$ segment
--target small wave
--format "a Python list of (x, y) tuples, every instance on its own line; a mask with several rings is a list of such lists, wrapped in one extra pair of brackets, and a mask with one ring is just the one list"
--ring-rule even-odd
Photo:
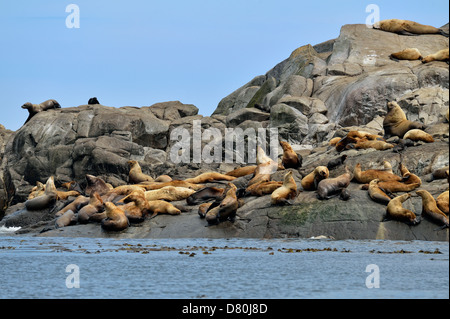
[(11, 233), (16, 231), (22, 228), (20, 227), (6, 227), (2, 225), (1, 227), (0, 225), (0, 233)]

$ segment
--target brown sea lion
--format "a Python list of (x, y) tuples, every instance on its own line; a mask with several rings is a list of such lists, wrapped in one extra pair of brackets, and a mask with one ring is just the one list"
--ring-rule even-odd
[(406, 132), (412, 129), (424, 129), (424, 125), (419, 122), (415, 122), (407, 120), (405, 113), (397, 103), (393, 101), (387, 103), (387, 108), (388, 112), (383, 121), (383, 126), (385, 133), (385, 137), (396, 136), (403, 138)]
[(400, 192), (409, 192), (419, 187), (420, 187), (420, 183), (411, 183), (407, 184), (403, 182), (395, 181), (382, 181), (378, 183), (378, 187), (384, 191), (385, 192), (391, 193)]
[(24, 124), (25, 124), (29, 121), (30, 121), (33, 116), (40, 112), (46, 111), (50, 109), (54, 109), (61, 108), (60, 104), (55, 100), (54, 99), (50, 99), (38, 104), (33, 104), (29, 102), (24, 103), (22, 106), (23, 109), (27, 109), (29, 111), (29, 115), (27, 119)]
[(90, 199), (89, 197), (86, 197), (82, 195), (79, 195), (76, 199), (71, 202), (55, 214), (56, 217), (62, 216), (66, 211), (71, 210), (75, 212), (78, 212), (81, 208), (85, 206), (89, 203)]
[(412, 21), (408, 20), (396, 19), (388, 19), (382, 20), (377, 22), (373, 24), (373, 29), (378, 29), (383, 31), (395, 33), (403, 35), (410, 35), (433, 34), (440, 34), (448, 37), (448, 33), (447, 33), (441, 29), (429, 25), (425, 25)]
[(420, 52), (417, 48), (407, 48), (403, 50), (398, 52), (392, 53), (390, 56), (391, 58), (399, 60), (422, 60), (423, 58)]
[(203, 173), (193, 178), (189, 178), (184, 180), (186, 182), (196, 184), (200, 184), (208, 182), (220, 181), (223, 180), (228, 181), (232, 181), (237, 178), (236, 177), (230, 176), (216, 172), (206, 172), (208, 173)]
[(120, 207), (124, 212), (130, 223), (139, 223), (144, 221), (146, 216), (152, 211), (150, 205), (146, 199), (143, 191), (139, 192), (140, 191), (133, 191), (127, 198), (128, 203)]
[(340, 152), (346, 149), (350, 149), (351, 148), (350, 144), (352, 144), (357, 143), (358, 139), (356, 138), (346, 136), (342, 138), (336, 143), (335, 149), (339, 152)]
[(336, 144), (343, 138), (341, 137), (336, 137), (332, 138), (329, 142), (329, 146), (336, 146)]
[(329, 171), (327, 167), (323, 166), (317, 166), (313, 171), (304, 177), (302, 178), (301, 183), (303, 190), (310, 191), (316, 190), (319, 182), (324, 179), (325, 179), (329, 177)]
[(164, 214), (177, 215), (181, 214), (181, 210), (174, 206), (174, 205), (163, 200), (150, 200), (152, 201), (148, 201), (149, 207), (149, 209), (152, 213), (153, 214), (149, 217), (152, 218), (156, 217), (159, 214)]
[(418, 175), (411, 173), (405, 165), (401, 163), (399, 163), (399, 169), (403, 178), (402, 181), (406, 184), (418, 184), (420, 187), (422, 183), (422, 181)]
[(284, 204), (289, 203), (288, 201), (295, 198), (297, 195), (297, 185), (293, 177), (293, 171), (289, 171), (285, 174), (284, 178), (283, 185), (274, 190), (271, 195), (271, 204), (274, 205)]
[(104, 206), (107, 217), (101, 221), (101, 225), (102, 229), (109, 231), (121, 231), (127, 229), (129, 226), (129, 222), (126, 216), (124, 211), (119, 208), (114, 204), (110, 202), (104, 202)]
[(64, 213), (64, 214), (57, 218), (55, 222), (55, 226), (56, 228), (60, 228), (76, 224), (77, 222), (77, 217), (73, 211), (71, 210), (69, 210)]
[(214, 199), (214, 200), (222, 196), (224, 192), (225, 188), (210, 187), (206, 187), (202, 189), (197, 191), (188, 197), (187, 197), (186, 201), (188, 205), (195, 205)]
[(143, 173), (141, 167), (137, 161), (133, 160), (130, 160), (127, 162), (130, 168), (128, 177), (129, 179), (129, 183), (136, 184), (144, 182), (152, 182), (155, 180), (150, 176), (148, 175)]
[(325, 199), (329, 199), (341, 193), (343, 189), (347, 188), (351, 181), (353, 177), (353, 175), (350, 171), (346, 165), (345, 167), (345, 173), (337, 177), (324, 179), (320, 181), (317, 187), (317, 198), (322, 200)]
[(348, 156), (344, 154), (344, 155), (341, 156), (335, 159), (331, 160), (327, 163), (327, 167), (329, 171), (334, 169), (339, 166), (342, 165), (347, 158)]
[(101, 196), (109, 192), (109, 191), (114, 188), (108, 184), (102, 179), (98, 177), (88, 174), (85, 175), (85, 176), (87, 183), (87, 185), (85, 191), (85, 195), (88, 196), (96, 192), (97, 193)]
[(57, 201), (57, 192), (56, 187), (54, 183), (54, 177), (52, 176), (50, 177), (49, 177), (44, 187), (45, 189), (44, 193), (43, 194), (32, 199), (28, 200), (25, 202), (25, 206), (27, 210), (39, 210), (47, 208), (53, 204)]
[(302, 158), (293, 150), (291, 145), (287, 142), (283, 141), (280, 141), (283, 150), (282, 163), (283, 165), (286, 169), (291, 168), (297, 169), (297, 168), (301, 167), (302, 163)]
[(449, 190), (447, 190), (439, 195), (436, 199), (436, 203), (438, 208), (444, 213), (447, 215), (449, 215)]
[[(87, 222), (92, 221), (92, 217), (96, 214), (102, 211), (104, 206), (102, 205), (104, 204), (102, 199), (98, 193), (92, 193), (89, 199), (89, 203), (81, 208), (78, 212), (78, 222), (84, 224), (89, 223)], [(98, 218), (94, 218), (94, 219), (98, 221)]]
[(449, 61), (449, 48), (448, 48), (437, 51), (436, 53), (428, 55), (421, 60), (423, 61), (421, 62), (426, 63), (434, 61)]
[(395, 197), (387, 204), (386, 213), (386, 220), (392, 218), (392, 219), (404, 222), (410, 225), (416, 225), (420, 223), (420, 219), (411, 211), (405, 208), (401, 205), (412, 196), (408, 193), (399, 196)]
[(272, 194), (276, 189), (280, 188), (283, 184), (283, 182), (273, 181), (271, 181), (267, 182), (262, 182), (254, 184), (246, 188), (246, 195), (259, 196), (263, 196), (268, 194)]
[(434, 142), (434, 138), (428, 133), (420, 129), (413, 129), (406, 132), (403, 138), (404, 140), (408, 139), (414, 141), (423, 141), (429, 143), (430, 143)]
[(237, 188), (234, 184), (230, 183), (228, 185), (228, 189), (225, 196), (218, 206), (213, 208), (207, 212), (205, 218), (209, 225), (214, 225), (227, 220), (234, 222), (236, 216), (236, 212), (239, 207), (239, 202), (236, 195)]
[(201, 184), (195, 184), (191, 183), (181, 180), (171, 180), (173, 181), (165, 182), (147, 182), (139, 184), (139, 185), (144, 187), (148, 190), (154, 190), (169, 186), (178, 187), (182, 187), (192, 189), (196, 191), (201, 189), (205, 187), (205, 185)]
[(385, 150), (394, 148), (394, 145), (380, 140), (368, 140), (364, 139), (362, 140), (358, 140), (354, 147), (356, 148), (354, 149), (367, 149), (372, 148), (378, 150)]
[(41, 182), (37, 181), (36, 184), (37, 185), (33, 187), (28, 197), (28, 199), (32, 199), (39, 196), (44, 194), (45, 190), (45, 184), (44, 184)]
[(449, 217), (444, 214), (437, 206), (436, 201), (433, 197), (428, 191), (424, 190), (419, 190), (415, 193), (422, 197), (422, 215), (423, 215), (440, 224), (447, 228), (449, 227)]
[(378, 179), (381, 181), (401, 181), (402, 179), (401, 177), (394, 174), (388, 171), (384, 170), (371, 169), (364, 171), (362, 171), (360, 163), (357, 163), (353, 172), (355, 180), (360, 183), (365, 184), (369, 183), (374, 179)]
[(369, 183), (368, 192), (370, 198), (376, 202), (378, 202), (387, 205), (390, 201), (392, 198), (387, 195), (378, 185), (379, 181), (379, 179), (374, 179)]
[(241, 177), (249, 175), (254, 173), (257, 167), (256, 165), (249, 165), (251, 166), (240, 167), (235, 169), (231, 171), (226, 173), (226, 175), (238, 178)]
[(148, 191), (145, 192), (145, 197), (148, 201), (155, 200), (160, 200), (173, 201), (184, 200), (194, 193), (195, 191), (191, 189), (180, 187), (167, 186), (160, 189)]
[(385, 141), (383, 137), (375, 134), (373, 134), (363, 131), (351, 130), (353, 131), (349, 131), (346, 136), (350, 138), (356, 139), (360, 139), (360, 140), (364, 139), (374, 141), (378, 140), (381, 141)]

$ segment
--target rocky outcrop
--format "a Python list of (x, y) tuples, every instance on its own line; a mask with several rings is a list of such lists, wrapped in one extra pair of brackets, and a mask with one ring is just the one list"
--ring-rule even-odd
[[(117, 108), (100, 105), (89, 105), (51, 110), (39, 113), (16, 132), (8, 132), (0, 127), (0, 215), (9, 206), (0, 225), (21, 226), (21, 232), (37, 234), (45, 229), (41, 236), (136, 237), (255, 237), (259, 238), (329, 236), (339, 239), (359, 239), (448, 240), (448, 230), (436, 231), (437, 225), (424, 219), (417, 227), (394, 221), (382, 222), (386, 206), (372, 201), (358, 183), (353, 181), (348, 188), (351, 196), (347, 202), (336, 198), (318, 201), (315, 192), (301, 191), (292, 206), (272, 206), (269, 196), (245, 198), (243, 205), (238, 209), (236, 221), (207, 227), (197, 213), (198, 206), (188, 206), (188, 210), (177, 216), (161, 215), (113, 235), (101, 230), (98, 224), (78, 225), (52, 230), (55, 211), (66, 203), (60, 201), (50, 208), (31, 213), (22, 205), (36, 181), (45, 182), (49, 176), (54, 176), (57, 184), (73, 180), (84, 186), (86, 173), (98, 176), (114, 186), (128, 184), (128, 160), (138, 160), (144, 173), (154, 177), (165, 174), (178, 179), (186, 179), (211, 170), (225, 173), (240, 165), (234, 163), (198, 161), (194, 148), (221, 145), (221, 160), (227, 155), (224, 146), (227, 128), (253, 130), (276, 128), (280, 139), (288, 141), (303, 158), (302, 168), (293, 171), (296, 184), (316, 167), (344, 154), (348, 156), (345, 163), (352, 169), (359, 162), (365, 169), (382, 167), (383, 161), (389, 161), (397, 175), (400, 161), (423, 180), (422, 188), (437, 196), (448, 188), (447, 180), (431, 180), (430, 175), (433, 171), (449, 165), (449, 124), (445, 118), (449, 105), (449, 71), (446, 62), (394, 61), (389, 58), (390, 54), (408, 47), (418, 47), (424, 56), (448, 46), (448, 38), (438, 35), (404, 36), (371, 29), (363, 25), (344, 25), (338, 38), (316, 45), (305, 45), (293, 51), (290, 56), (263, 75), (258, 76), (220, 101), (212, 116), (199, 116), (197, 107), (177, 101), (158, 103), (151, 106)], [(421, 122), (435, 139), (434, 143), (418, 143), (401, 152), (351, 149), (340, 153), (327, 143), (332, 137), (344, 137), (350, 130), (361, 130), (382, 135), (387, 101), (397, 101), (409, 120)], [(190, 137), (188, 149), (172, 152), (180, 137), (175, 133), (184, 128)], [(421, 215), (421, 200), (412, 192), (413, 197), (404, 205)], [(175, 163), (171, 157), (189, 152), (186, 163)], [(245, 187), (249, 177), (243, 177), (234, 181), (238, 188)], [(272, 175), (273, 180), (282, 181), (285, 171), (280, 171)], [(339, 176), (343, 171), (343, 166), (331, 172), (331, 177)], [(210, 186), (223, 187), (223, 184), (211, 183)], [(207, 136), (195, 136), (197, 130)], [(209, 144), (217, 138), (219, 144)], [(175, 203), (186, 206), (186, 201)]]

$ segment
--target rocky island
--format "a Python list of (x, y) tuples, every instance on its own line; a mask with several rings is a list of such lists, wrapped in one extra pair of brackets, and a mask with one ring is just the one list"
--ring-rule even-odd
[[(449, 230), (423, 216), (422, 199), (415, 190), (426, 190), (435, 198), (449, 189), (448, 178), (438, 173), (447, 170), (449, 165), (449, 75), (448, 60), (423, 63), (419, 60), (400, 60), (391, 58), (391, 54), (409, 48), (418, 48), (423, 57), (449, 47), (448, 38), (440, 34), (409, 36), (377, 30), (359, 25), (343, 25), (338, 38), (314, 45), (304, 45), (293, 51), (289, 57), (262, 75), (257, 76), (221, 100), (212, 116), (199, 116), (197, 107), (177, 101), (162, 102), (149, 106), (136, 107), (132, 106), (114, 107), (95, 104), (56, 108), (37, 113), (16, 132), (9, 131), (0, 125), (0, 227), (20, 227), (16, 234), (43, 236), (135, 238), (228, 238), (232, 237), (269, 238), (295, 237), (306, 238), (321, 236), (338, 239), (448, 240)], [(194, 143), (204, 151), (210, 144), (211, 132), (219, 132), (224, 137), (230, 128), (261, 132), (273, 128), (277, 129), (279, 141), (287, 141), (301, 160), (301, 167), (280, 169), (269, 176), (272, 181), (282, 182), (287, 171), (291, 171), (299, 192), (287, 205), (273, 205), (270, 194), (241, 196), (235, 219), (210, 225), (198, 215), (199, 204), (189, 205), (185, 199), (171, 202), (182, 212), (176, 215), (159, 214), (117, 232), (105, 231), (98, 222), (80, 223), (64, 227), (55, 227), (55, 214), (76, 198), (59, 199), (41, 210), (28, 210), (25, 204), (33, 188), (53, 176), (57, 187), (72, 181), (86, 189), (86, 175), (96, 176), (114, 188), (129, 184), (129, 161), (137, 161), (143, 172), (153, 178), (168, 176), (173, 180), (186, 180), (208, 172), (226, 174), (239, 167), (257, 164), (251, 163), (206, 162), (195, 160)], [(316, 191), (303, 190), (301, 180), (319, 166), (323, 166), (345, 155), (345, 161), (329, 171), (329, 179), (343, 174), (346, 166), (352, 173), (358, 163), (364, 169), (382, 169), (387, 161), (395, 175), (402, 177), (400, 163), (421, 180), (421, 186), (409, 192), (410, 197), (402, 206), (420, 216), (420, 222), (414, 225), (391, 219), (386, 220), (386, 204), (374, 201), (362, 184), (353, 178), (346, 188), (350, 198), (318, 199)], [(434, 139), (432, 143), (421, 140), (403, 146), (401, 137), (389, 137), (385, 141), (397, 147), (384, 149), (348, 147), (338, 150), (330, 141), (344, 139), (351, 132), (362, 132), (382, 137), (386, 134), (383, 123), (387, 113), (387, 102), (397, 102), (409, 121), (423, 123), (424, 131)], [(181, 128), (193, 135), (199, 130), (203, 139), (192, 139), (187, 150), (189, 162), (173, 162), (173, 150), (178, 141), (175, 132)], [(245, 189), (253, 175), (249, 174), (231, 181), (239, 189)], [(214, 180), (204, 183), (205, 187), (225, 188), (229, 181)], [(282, 159), (283, 152), (281, 148), (273, 157)], [(227, 155), (222, 147), (221, 160)], [(448, 33), (448, 24), (440, 28)], [(245, 158), (252, 151), (245, 149)], [(392, 197), (407, 193), (395, 192)]]

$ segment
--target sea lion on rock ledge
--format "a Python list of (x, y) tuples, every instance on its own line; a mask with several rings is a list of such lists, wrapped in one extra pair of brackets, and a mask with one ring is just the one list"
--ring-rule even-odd
[(129, 227), (129, 223), (128, 219), (125, 214), (126, 213), (111, 202), (104, 202), (104, 206), (107, 217), (101, 221), (101, 225), (102, 229), (109, 231), (119, 231), (127, 229)]
[(50, 109), (54, 109), (61, 108), (60, 104), (55, 100), (54, 99), (50, 99), (38, 104), (32, 104), (31, 102), (27, 102), (22, 105), (22, 109), (26, 109), (29, 111), (29, 115), (27, 119), (24, 124), (25, 124), (35, 115), (40, 112), (42, 112)]
[(441, 29), (432, 26), (426, 25), (421, 24), (413, 21), (408, 20), (394, 19), (387, 19), (383, 20), (377, 22), (373, 24), (373, 29), (378, 29), (389, 32), (396, 33), (403, 35), (409, 35), (432, 34), (439, 34), (443, 35), (447, 37), (450, 35)]
[(282, 163), (285, 168), (294, 168), (296, 169), (302, 166), (302, 158), (296, 153), (294, 151), (289, 143), (284, 141), (280, 141), (280, 143), (283, 149), (283, 152)]
[(416, 215), (411, 211), (405, 208), (401, 205), (412, 196), (408, 193), (399, 196), (396, 197), (389, 202), (386, 209), (386, 216), (385, 220), (388, 220), (390, 218), (407, 223), (409, 225), (416, 225), (420, 223), (420, 219), (416, 217)]
[(388, 112), (383, 121), (383, 126), (385, 133), (385, 137), (396, 136), (403, 138), (406, 133), (410, 130), (415, 129), (419, 129), (423, 130), (424, 126), (422, 123), (408, 120), (404, 112), (401, 108), (396, 102), (392, 101), (387, 103), (387, 108)]
[(424, 215), (436, 222), (443, 224), (443, 228), (448, 228), (449, 226), (449, 217), (444, 214), (437, 206), (435, 199), (433, 197), (428, 191), (424, 190), (419, 190), (415, 192), (417, 193), (416, 194), (422, 197), (422, 215)]
[(309, 191), (316, 190), (319, 182), (324, 179), (325, 179), (329, 177), (329, 171), (327, 167), (323, 166), (317, 166), (314, 170), (314, 171), (307, 175), (301, 180), (301, 184), (303, 188), (303, 190)]
[(289, 171), (285, 174), (283, 184), (282, 186), (275, 189), (271, 195), (271, 201), (272, 205), (284, 204), (288, 203), (288, 200), (293, 199), (297, 196), (297, 186), (295, 181), (293, 177), (293, 171)]
[(337, 177), (324, 179), (320, 181), (317, 187), (317, 199), (329, 199), (340, 194), (350, 183), (353, 177), (353, 175), (350, 171), (346, 165), (345, 168), (345, 173)]

